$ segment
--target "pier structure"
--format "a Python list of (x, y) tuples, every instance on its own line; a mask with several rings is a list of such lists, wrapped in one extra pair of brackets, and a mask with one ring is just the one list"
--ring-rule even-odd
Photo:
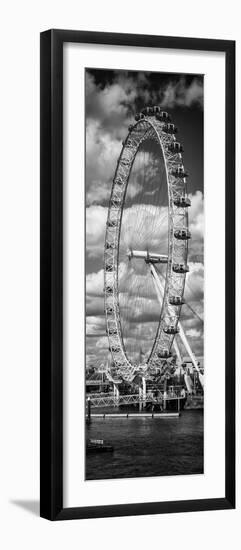
[(177, 405), (177, 410), (180, 410), (180, 403), (186, 396), (186, 392), (178, 386), (172, 386), (171, 391), (159, 391), (158, 396), (154, 396), (154, 392), (150, 391), (146, 391), (146, 384), (145, 387), (145, 391), (139, 387), (139, 393), (120, 394), (119, 389), (117, 394), (116, 391), (108, 393), (104, 393), (88, 394), (87, 399), (87, 404), (94, 408), (107, 407), (118, 407), (118, 406), (139, 404), (139, 409), (140, 411), (145, 408), (148, 403), (159, 406), (165, 410), (167, 401), (175, 401)]
[[(178, 374), (170, 384), (170, 378), (169, 374), (159, 377), (158, 375), (150, 377), (148, 373), (137, 376), (132, 382), (127, 383), (114, 375), (108, 366), (101, 365), (95, 373), (86, 378), (86, 403), (88, 417), (90, 414), (90, 409), (113, 407), (118, 408), (120, 412), (122, 406), (135, 406), (139, 408), (139, 413), (152, 410), (165, 412), (171, 407), (174, 411), (181, 412), (188, 397), (192, 396), (197, 397), (197, 400), (202, 397), (203, 392), (196, 372), (190, 360), (187, 357), (183, 367), (176, 366)], [(179, 371), (182, 372), (182, 379), (180, 378)], [(191, 371), (193, 372), (192, 378)]]
[(161, 412), (165, 413), (170, 409), (179, 413), (184, 408), (192, 408), (192, 397), (195, 398), (194, 408), (200, 408), (203, 397), (203, 392), (198, 375), (190, 359), (183, 357), (184, 362), (180, 366), (177, 358), (176, 367), (173, 367), (177, 373), (174, 377), (170, 376), (169, 363), (166, 364), (166, 374), (145, 373), (140, 374), (134, 378), (132, 382), (126, 383), (126, 381), (115, 375), (115, 369), (112, 368), (110, 363), (100, 365), (91, 375), (86, 377), (86, 405), (87, 417), (93, 416), (93, 410), (104, 408), (118, 408), (118, 413), (122, 414), (123, 407), (130, 407), (130, 412), (137, 408), (141, 414), (153, 412)]

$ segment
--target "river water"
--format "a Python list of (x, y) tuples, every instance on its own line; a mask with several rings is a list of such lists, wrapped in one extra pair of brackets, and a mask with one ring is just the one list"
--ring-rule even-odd
[(203, 410), (183, 410), (180, 417), (174, 418), (111, 418), (93, 418), (90, 424), (86, 424), (86, 439), (103, 439), (105, 443), (113, 444), (114, 452), (92, 453), (86, 456), (86, 480), (101, 479), (178, 475), (197, 474), (203, 473)]

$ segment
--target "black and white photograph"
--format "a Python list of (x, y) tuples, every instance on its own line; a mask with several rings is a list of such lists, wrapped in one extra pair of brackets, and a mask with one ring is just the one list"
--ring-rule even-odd
[(204, 78), (202, 74), (190, 74), (85, 68), (85, 121), (86, 141), (85, 164), (85, 197), (86, 213), (85, 228), (86, 330), (85, 347), (86, 447), (85, 480), (204, 474), (204, 345), (204, 271), (204, 180), (203, 175), (204, 151), (203, 142)]
[(198, 8), (191, 0), (161, 3), (156, 0), (144, 7), (138, 1), (106, 2), (34, 2), (13, 0), (2, 4), (1, 122), (2, 138), (1, 175), (1, 310), (2, 316), (1, 367), (1, 448), (0, 547), (4, 550), (78, 550), (150, 550), (158, 548), (208, 550), (213, 539), (218, 550), (237, 549), (241, 519), (239, 471), (241, 442), (240, 371), (235, 362), (241, 355), (240, 279), (241, 257), (238, 240), (241, 233), (241, 186), (236, 184), (236, 136), (241, 138), (236, 115), (236, 95), (240, 98), (241, 66), (235, 59), (241, 50), (239, 4), (233, 0), (227, 5), (204, 1)]

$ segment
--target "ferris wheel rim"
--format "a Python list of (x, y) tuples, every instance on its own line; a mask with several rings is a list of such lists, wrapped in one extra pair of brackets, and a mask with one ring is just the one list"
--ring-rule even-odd
[[(184, 168), (181, 152), (177, 151), (173, 144), (177, 143), (174, 134), (164, 134), (164, 128), (165, 124), (152, 115), (143, 117), (130, 127), (118, 160), (112, 187), (108, 211), (104, 255), (104, 297), (107, 333), (109, 342), (109, 347), (114, 363), (124, 375), (132, 376), (138, 367), (129, 360), (125, 347), (120, 319), (118, 283), (120, 234), (122, 225), (122, 218), (129, 179), (134, 161), (142, 143), (150, 138), (150, 130), (157, 141), (160, 148), (165, 168), (166, 182), (168, 194), (168, 253), (167, 270), (163, 300), (154, 342), (146, 362), (142, 367), (151, 367), (160, 359), (160, 355), (166, 348), (169, 356), (174, 336), (166, 333), (164, 338), (164, 329), (165, 311), (169, 313), (165, 316), (170, 318), (170, 312), (172, 307), (172, 314), (175, 319), (174, 328), (177, 327), (180, 315), (185, 283), (185, 279), (187, 264), (187, 240), (183, 239), (181, 250), (179, 266), (184, 265), (184, 272), (173, 271), (174, 261), (178, 254), (173, 254), (175, 239), (174, 233), (178, 225), (175, 216), (176, 210), (180, 212), (180, 208), (174, 206), (175, 192), (175, 182), (182, 181), (184, 192), (186, 196), (186, 179), (173, 175), (175, 171), (180, 165)], [(179, 278), (179, 288), (180, 304), (169, 305), (170, 281), (175, 278)], [(188, 234), (188, 225), (187, 204), (182, 205), (182, 226)], [(110, 233), (114, 233), (114, 239), (110, 241)], [(110, 259), (112, 259), (112, 270), (111, 266)], [(167, 348), (163, 346), (165, 341)]]

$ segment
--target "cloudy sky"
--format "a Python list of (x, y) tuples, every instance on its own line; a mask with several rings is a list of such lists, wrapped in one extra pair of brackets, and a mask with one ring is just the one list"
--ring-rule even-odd
[[(190, 175), (188, 179), (188, 193), (193, 203), (189, 211), (189, 225), (192, 236), (190, 244), (188, 261), (190, 269), (187, 279), (185, 297), (196, 315), (185, 305), (182, 309), (182, 319), (184, 328), (194, 352), (199, 356), (203, 355), (203, 282), (204, 277), (203, 254), (203, 78), (198, 75), (186, 75), (159, 73), (148, 73), (87, 69), (86, 74), (86, 269), (86, 365), (100, 365), (108, 357), (108, 343), (106, 338), (103, 296), (103, 253), (108, 204), (116, 163), (122, 147), (122, 140), (126, 137), (129, 125), (138, 111), (146, 105), (160, 105), (170, 113), (175, 124), (179, 128), (178, 139), (184, 146), (184, 164)], [(165, 230), (167, 207), (166, 187), (160, 183), (161, 166), (154, 147), (152, 151), (147, 145), (139, 154), (134, 164), (128, 188), (125, 216), (121, 238), (120, 270), (123, 275), (120, 300), (120, 307), (124, 317), (127, 305), (133, 304), (138, 315), (131, 325), (126, 324), (126, 344), (133, 361), (140, 351), (136, 345), (137, 339), (141, 340), (142, 353), (147, 353), (150, 348), (160, 311), (154, 290), (144, 263), (133, 273), (133, 266), (128, 265), (124, 251), (130, 244), (129, 228), (135, 223), (135, 241), (131, 242), (132, 247), (139, 248), (138, 236), (145, 226), (146, 244), (147, 248), (151, 238), (153, 244), (157, 235), (162, 239), (162, 251), (165, 252)], [(133, 287), (132, 302), (128, 296), (124, 285), (129, 280), (129, 289)], [(149, 187), (143, 187), (143, 170)], [(147, 227), (152, 228), (152, 233), (147, 231)]]

